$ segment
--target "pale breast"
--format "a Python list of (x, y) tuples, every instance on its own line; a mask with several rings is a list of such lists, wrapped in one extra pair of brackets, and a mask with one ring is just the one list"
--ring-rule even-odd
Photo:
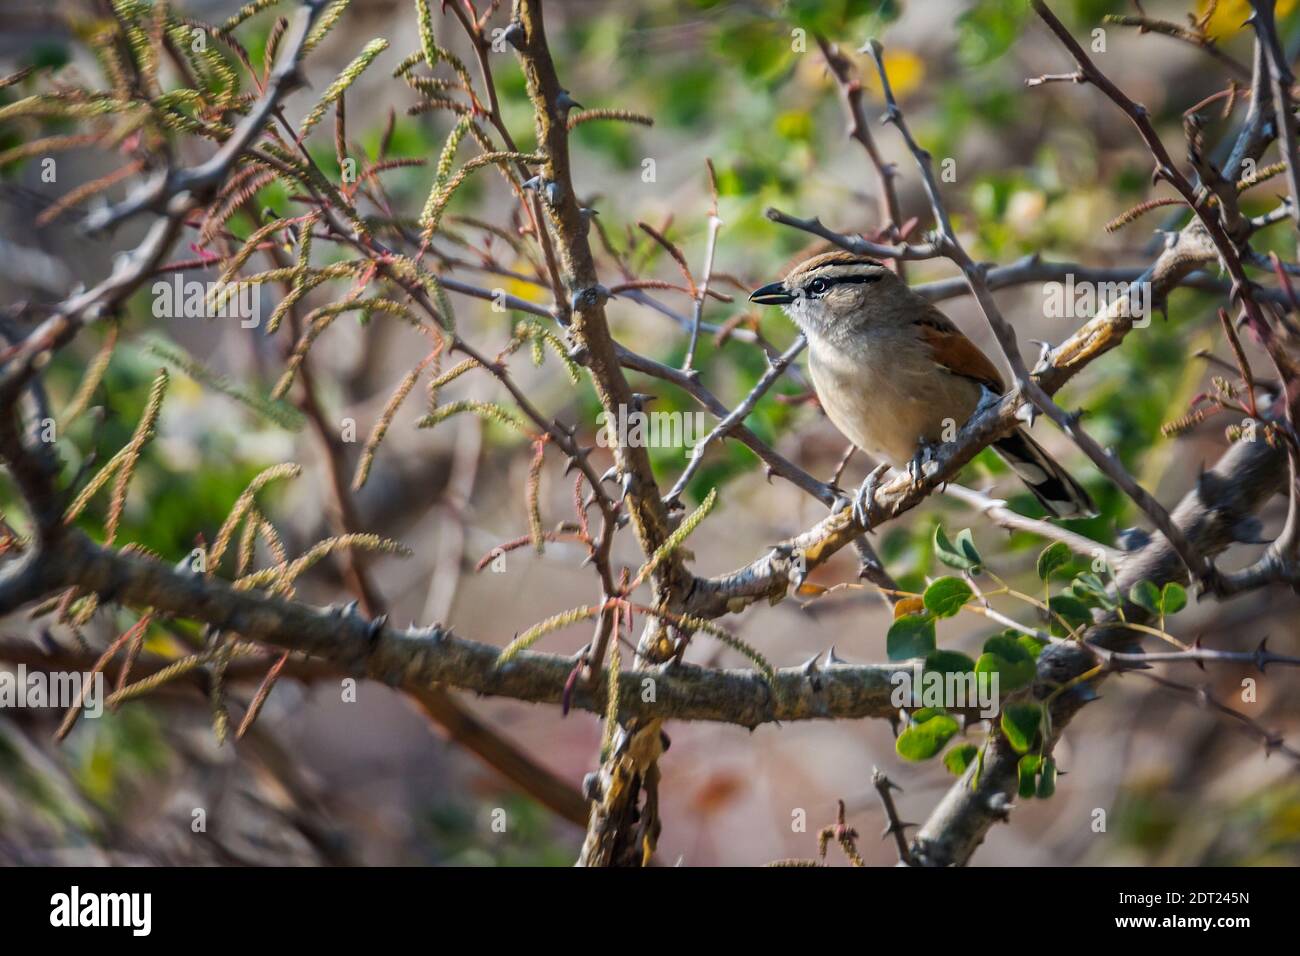
[(934, 442), (942, 440), (950, 420), (958, 427), (965, 422), (979, 400), (979, 386), (938, 369), (922, 349), (905, 342), (894, 342), (850, 355), (821, 341), (810, 345), (809, 370), (820, 401), (833, 424), (860, 449), (899, 468), (915, 455), (921, 438)]

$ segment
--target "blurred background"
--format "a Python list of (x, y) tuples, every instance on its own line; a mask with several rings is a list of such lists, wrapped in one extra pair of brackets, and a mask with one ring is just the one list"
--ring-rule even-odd
[[(978, 259), (1009, 263), (1030, 252), (1092, 266), (1146, 266), (1167, 219), (1161, 209), (1111, 236), (1103, 224), (1150, 193), (1150, 158), (1125, 118), (1095, 91), (1065, 83), (1026, 91), (1024, 77), (1071, 68), (1022, 1), (550, 2), (546, 4), (549, 38), (563, 82), (583, 107), (627, 109), (654, 117), (654, 127), (588, 122), (573, 132), (575, 182), (607, 233), (644, 275), (678, 282), (675, 266), (653, 243), (628, 244), (639, 220), (668, 233), (698, 271), (704, 256), (710, 200), (706, 159), (716, 166), (720, 219), (716, 286), (736, 301), (706, 305), (705, 321), (750, 323), (780, 348), (794, 333), (779, 313), (747, 313), (743, 290), (777, 279), (810, 238), (765, 219), (769, 205), (846, 232), (872, 232), (881, 222), (875, 178), (862, 150), (847, 139), (837, 92), (812, 37), (819, 31), (856, 60), (875, 116), (881, 104), (868, 57), (851, 52), (875, 35), (912, 130), (937, 159), (956, 160), (944, 196), (966, 245)], [(569, 865), (583, 835), (446, 739), (406, 697), (370, 682), (345, 703), (335, 679), (282, 679), (249, 736), (218, 746), (206, 696), (184, 685), (133, 701), (54, 744), (58, 711), (0, 710), (0, 862), (53, 863)], [(1300, 863), (1300, 783), (1295, 768), (1190, 699), (1131, 676), (1107, 681), (1103, 700), (1072, 723), (1056, 754), (1064, 776), (1051, 800), (1024, 800), (975, 856), (975, 865)], [(463, 414), (430, 431), (412, 427), (424, 410), (419, 389), (396, 417), (357, 503), (361, 526), (401, 541), (415, 553), (370, 564), (396, 622), (443, 620), (468, 637), (503, 644), (535, 621), (597, 597), (578, 544), (511, 551), (501, 572), (473, 569), (498, 543), (528, 533), (524, 493), (531, 448), (514, 433)], [(941, 764), (900, 760), (885, 721), (838, 721), (744, 728), (676, 722), (663, 764), (661, 864), (746, 865), (816, 854), (816, 833), (843, 799), (869, 864), (894, 862), (870, 781), (873, 764), (898, 781), (903, 819), (924, 820), (952, 780)], [(318, 447), (306, 433), (260, 417), (201, 377), (176, 372), (155, 442), (140, 464), (120, 537), (177, 560), (215, 530), (252, 475), (281, 460), (303, 463), (303, 477), (267, 490), (268, 514), (294, 553), (328, 534), (329, 485)], [(1170, 507), (1226, 446), (1222, 416), (1174, 440), (1160, 434), (1215, 374), (1194, 352), (1225, 355), (1210, 294), (1179, 290), (1167, 312), (1072, 382), (1059, 401), (1088, 409), (1089, 431)], [(56, 184), (31, 159), (0, 166), (0, 302), (52, 302), (108, 273), (114, 253), (138, 240), (140, 223), (102, 239), (80, 234), (73, 212), (37, 227), (50, 202), (121, 164), (99, 151), (61, 152)], [(147, 294), (134, 301), (98, 401), (104, 411), (60, 437), (70, 463), (126, 443), (160, 361), (150, 342), (178, 346), (230, 381), (265, 395), (283, 366), (268, 338), (230, 323), (153, 319)], [(372, 36), (393, 42), (347, 94), (349, 136), (373, 149), (393, 109), (392, 156), (437, 158), (451, 125), (445, 114), (406, 115), (418, 98), (390, 70), (419, 44), (411, 2), (357, 0), (306, 66), (313, 91), (288, 100), (295, 120)], [(716, 485), (721, 502), (691, 540), (697, 574), (731, 571), (823, 517), (823, 506), (764, 470), (735, 442), (713, 448), (686, 496), (691, 507)], [(1183, 156), (1181, 113), (1232, 77), (1194, 44), (1101, 21), (1107, 13), (1139, 13), (1129, 2), (1053, 3), (1080, 38), (1105, 30), (1098, 65), (1157, 118), (1173, 155)], [(850, 662), (882, 660), (889, 614), (874, 594), (847, 590), (814, 603), (754, 607), (724, 622), (777, 666), (794, 665), (832, 645)], [(353, 419), (362, 438), (426, 345), (400, 322), (335, 322), (311, 353), (329, 420)], [(943, 572), (930, 556), (933, 527), (970, 528), (989, 565), (1011, 581), (1032, 582), (1041, 539), (1000, 529), (954, 500), (938, 496), (875, 534), (877, 550), (905, 588)], [(45, 64), (80, 82), (99, 83), (100, 67), (87, 43), (106, 10), (93, 2), (2, 0), (0, 73)], [(601, 718), (505, 700), (464, 699), (473, 712), (574, 787), (598, 764)], [(1281, 588), (1222, 603), (1191, 603), (1171, 629), (1214, 648), (1300, 653), (1300, 601)], [(759, 436), (822, 480), (833, 475), (846, 443), (788, 376), (748, 419)], [(1291, 740), (1300, 732), (1297, 674), (1221, 665), (1205, 672), (1176, 672)], [(511, 366), (538, 406), (593, 433), (598, 406), (589, 386), (571, 387), (553, 358), (535, 369), (522, 352)], [(765, 369), (757, 346), (705, 337), (697, 362), (706, 385), (729, 405), (737, 404)], [(623, 299), (609, 306), (616, 337), (641, 353), (680, 365), (688, 334), (670, 318)], [(1082, 478), (1104, 513), (1075, 527), (1106, 544), (1138, 520), (1130, 506), (1043, 421), (1034, 434)], [(3, 648), (98, 650), (122, 628), (106, 610), (78, 634), (20, 614), (0, 622)], [(1040, 284), (997, 294), (1033, 364), (1032, 338), (1060, 342), (1083, 320), (1045, 318)], [(449, 212), (510, 228), (515, 202), (498, 177), (484, 173), (459, 192)], [(60, 354), (46, 377), (57, 404), (67, 403), (104, 334), (93, 329)], [(455, 301), (461, 332), (487, 352), (506, 344), (513, 319), (463, 297)], [(526, 149), (533, 123), (514, 56), (493, 57), (507, 124)], [(1042, 511), (994, 459), (982, 454), (963, 479), (1034, 516)], [(1225, 53), (1250, 63), (1245, 1), (1218, 3), (1207, 27)], [(880, 127), (878, 145), (897, 166), (904, 217), (927, 215), (918, 176), (894, 129)], [(544, 522), (571, 518), (571, 484), (549, 458), (541, 481)], [(387, 173), (389, 195), (416, 216), (430, 186), (428, 167)], [(941, 645), (975, 655), (989, 632), (974, 615), (942, 622)], [(299, 597), (321, 605), (341, 598), (343, 580), (328, 562), (302, 581)], [(955, 298), (943, 308), (990, 356), (998, 350), (972, 302)], [(635, 390), (658, 395), (656, 410), (695, 411), (689, 395), (632, 375)], [(743, 667), (741, 656), (699, 636), (687, 660)], [(1184, 24), (1207, 4), (1147, 1), (1145, 15)], [(1261, 235), (1256, 247), (1295, 261), (1295, 232), (1282, 225)], [(547, 636), (538, 649), (573, 654), (590, 636), (584, 625)], [(239, 27), (256, 63), (278, 7)], [(229, 16), (238, 3), (194, 0), (174, 5), (210, 22)], [(814, 577), (824, 585), (855, 579), (856, 561), (848, 551)], [(501, 398), (487, 379), (467, 375), (446, 397)], [(433, 6), (439, 41), (468, 57), (459, 26)], [(654, 450), (665, 489), (686, 463), (683, 449)], [(1273, 206), (1282, 181), (1257, 189), (1244, 209), (1257, 215)], [(37, 132), (18, 123), (0, 125), (0, 153)], [(953, 276), (944, 262), (911, 266), (912, 283)], [(1279, 2), (1283, 38), (1294, 51), (1300, 20)], [(1265, 537), (1280, 527), (1286, 503), (1277, 498), (1262, 515)], [(624, 534), (615, 557), (634, 569), (642, 558)], [(272, 185), (257, 202), (284, 211), (289, 198)], [(508, 292), (544, 303), (537, 286), (509, 281)], [(856, 455), (841, 484), (855, 488), (867, 467)], [(0, 499), (11, 521), (21, 513), (5, 480)], [(190, 829), (196, 807), (207, 809), (207, 833)], [(665, 291), (662, 299), (689, 315), (689, 299)], [(1258, 682), (1257, 700), (1240, 700), (1244, 677)], [(22, 87), (0, 91), (0, 106), (28, 93)], [(506, 833), (491, 827), (497, 808), (506, 809)], [(1108, 815), (1105, 833), (1092, 828), (1097, 807)], [(311, 147), (333, 157), (326, 132)], [(209, 148), (188, 142), (190, 162)], [(1211, 140), (1232, 128), (1215, 120)]]

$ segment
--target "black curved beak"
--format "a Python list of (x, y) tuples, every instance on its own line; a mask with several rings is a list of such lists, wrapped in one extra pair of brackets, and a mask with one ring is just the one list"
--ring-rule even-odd
[(753, 292), (749, 297), (750, 302), (767, 305), (785, 305), (794, 301), (794, 296), (789, 293), (782, 282), (775, 282), (764, 286)]

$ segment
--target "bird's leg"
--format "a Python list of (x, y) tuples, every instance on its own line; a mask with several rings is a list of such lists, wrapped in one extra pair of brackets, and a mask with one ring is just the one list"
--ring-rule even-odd
[(935, 470), (936, 452), (939, 444), (922, 435), (918, 440), (917, 452), (907, 465), (907, 471), (913, 482), (919, 482), (928, 477)]
[(852, 514), (855, 522), (867, 531), (871, 530), (870, 516), (876, 490), (884, 473), (888, 470), (888, 464), (880, 464), (869, 473), (861, 485), (852, 504)]

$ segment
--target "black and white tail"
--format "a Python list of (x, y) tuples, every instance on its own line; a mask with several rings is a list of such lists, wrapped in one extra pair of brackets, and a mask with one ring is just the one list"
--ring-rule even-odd
[(1088, 494), (1071, 475), (1022, 430), (994, 443), (994, 449), (1052, 516), (1060, 518), (1083, 518), (1096, 516), (1097, 511)]

